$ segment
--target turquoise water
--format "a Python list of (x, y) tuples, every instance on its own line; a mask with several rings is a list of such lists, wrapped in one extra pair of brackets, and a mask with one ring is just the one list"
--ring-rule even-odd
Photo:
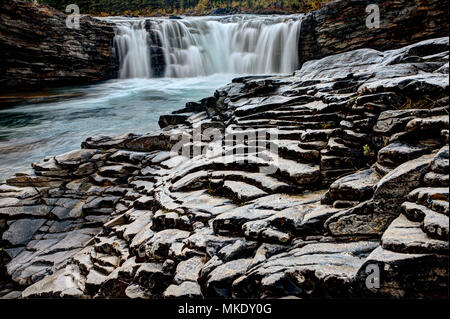
[(169, 113), (184, 106), (187, 101), (195, 101), (212, 95), (216, 89), (228, 83), (234, 76), (230, 74), (217, 74), (205, 77), (111, 80), (99, 84), (63, 89), (58, 91), (66, 93), (83, 93), (81, 97), (73, 98), (51, 103), (23, 104), (5, 109), (0, 109), (0, 182), (16, 173), (26, 170), (31, 167), (31, 163), (42, 160), (46, 156), (60, 154), (80, 147), (81, 142), (88, 137), (96, 135), (116, 135), (130, 132), (135, 133), (145, 133), (158, 129), (158, 120), (160, 115)]

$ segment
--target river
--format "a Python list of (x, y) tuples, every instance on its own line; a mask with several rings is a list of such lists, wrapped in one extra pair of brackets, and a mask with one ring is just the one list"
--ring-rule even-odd
[(185, 18), (181, 20), (155, 19), (154, 29), (161, 36), (166, 66), (164, 77), (153, 78), (149, 54), (149, 48), (152, 44), (148, 37), (141, 19), (106, 18), (117, 24), (114, 46), (120, 60), (119, 78), (92, 85), (55, 89), (52, 93), (76, 94), (80, 96), (53, 102), (20, 104), (0, 110), (0, 182), (16, 173), (29, 169), (32, 162), (41, 161), (44, 157), (60, 154), (80, 147), (80, 143), (88, 137), (96, 135), (115, 135), (129, 132), (144, 133), (157, 129), (159, 116), (181, 108), (189, 101), (195, 101), (213, 94), (215, 90), (231, 81), (234, 77), (247, 74), (290, 73), (297, 68), (298, 31), (300, 27), (299, 16), (247, 16)]

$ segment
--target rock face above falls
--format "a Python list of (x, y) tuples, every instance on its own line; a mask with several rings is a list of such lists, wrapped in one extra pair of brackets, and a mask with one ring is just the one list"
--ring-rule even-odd
[[(188, 103), (185, 108), (161, 118), (161, 130), (145, 135), (100, 136), (87, 139), (80, 149), (35, 163), (32, 171), (16, 175), (0, 186), (1, 293), (5, 298), (26, 297), (213, 298), (296, 296), (306, 298), (329, 297), (446, 297), (448, 290), (449, 151), (448, 88), (448, 61), (449, 37), (428, 40), (395, 50), (382, 52), (371, 49), (360, 49), (308, 62), (292, 76), (263, 76), (239, 78), (202, 101)], [(216, 128), (228, 142), (243, 131), (248, 135), (247, 143), (210, 144), (210, 128)], [(170, 151), (184, 138), (190, 155), (193, 146), (201, 148), (203, 153), (189, 158)], [(255, 138), (257, 132), (263, 132), (271, 147), (242, 152)], [(270, 139), (266, 133), (270, 128), (278, 139)], [(200, 127), (201, 135), (193, 138)]]
[[(448, 36), (449, 21), (448, 10), (448, 2), (437, 0), (404, 0), (400, 1), (384, 0), (373, 1), (369, 0), (352, 0), (350, 1), (334, 1), (324, 4), (321, 9), (307, 14), (303, 22), (300, 34), (299, 51), (300, 63), (330, 55), (361, 48), (370, 48), (378, 50), (385, 50), (402, 47), (419, 41), (434, 37)], [(366, 18), (375, 11), (371, 10), (366, 11), (367, 6), (375, 4), (379, 7), (380, 23), (378, 28), (368, 28), (366, 24)]]
[(28, 2), (9, 0), (2, 0), (2, 9), (0, 13), (0, 85), (2, 90), (10, 89), (23, 90), (29, 88), (83, 84), (105, 80), (113, 77), (117, 71), (118, 66), (112, 51), (112, 47), (114, 35), (113, 25), (85, 16), (80, 17), (80, 29), (71, 29), (66, 26), (66, 15), (49, 7)]

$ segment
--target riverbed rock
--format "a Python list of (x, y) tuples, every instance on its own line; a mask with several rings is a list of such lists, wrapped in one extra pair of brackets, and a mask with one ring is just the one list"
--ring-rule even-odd
[[(448, 114), (448, 74), (436, 71), (448, 62), (448, 37), (428, 40), (391, 50), (360, 49), (307, 62), (295, 74), (247, 76), (239, 78), (202, 101), (189, 104), (177, 114), (183, 115), (183, 123), (165, 123), (163, 129), (143, 135), (129, 134), (88, 138), (79, 150), (48, 158), (0, 185), (0, 267), (9, 288), (0, 288), (7, 295), (17, 286), (25, 290), (21, 297), (131, 298), (241, 298), (418, 297), (446, 297), (448, 270), (448, 131), (444, 115)], [(375, 266), (379, 267), (381, 279), (378, 290), (365, 284)], [(223, 133), (223, 142), (210, 142), (207, 128), (214, 128)], [(192, 142), (194, 128), (199, 130), (200, 143)], [(233, 142), (240, 135), (247, 135), (245, 141)], [(343, 6), (340, 1), (326, 6)]]

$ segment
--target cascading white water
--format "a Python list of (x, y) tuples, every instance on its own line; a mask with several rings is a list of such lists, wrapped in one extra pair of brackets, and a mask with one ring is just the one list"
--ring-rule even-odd
[[(277, 17), (245, 17), (241, 16), (226, 19), (214, 20), (203, 18), (188, 18), (180, 20), (159, 20), (152, 25), (152, 30), (157, 33), (161, 41), (166, 67), (164, 76), (169, 77), (190, 77), (208, 75), (218, 73), (250, 74), (291, 73), (298, 67), (298, 44), (301, 25), (301, 16)], [(118, 24), (115, 41), (115, 46), (119, 54), (120, 66), (120, 77), (130, 77), (151, 76), (151, 69), (148, 42), (148, 36), (145, 31), (145, 25), (143, 20)]]
[(147, 78), (151, 77), (150, 52), (148, 44), (148, 35), (145, 29), (145, 21), (141, 19), (141, 21), (118, 23), (116, 28), (116, 32), (114, 40), (114, 46), (117, 51), (117, 53), (120, 63), (119, 78)]

